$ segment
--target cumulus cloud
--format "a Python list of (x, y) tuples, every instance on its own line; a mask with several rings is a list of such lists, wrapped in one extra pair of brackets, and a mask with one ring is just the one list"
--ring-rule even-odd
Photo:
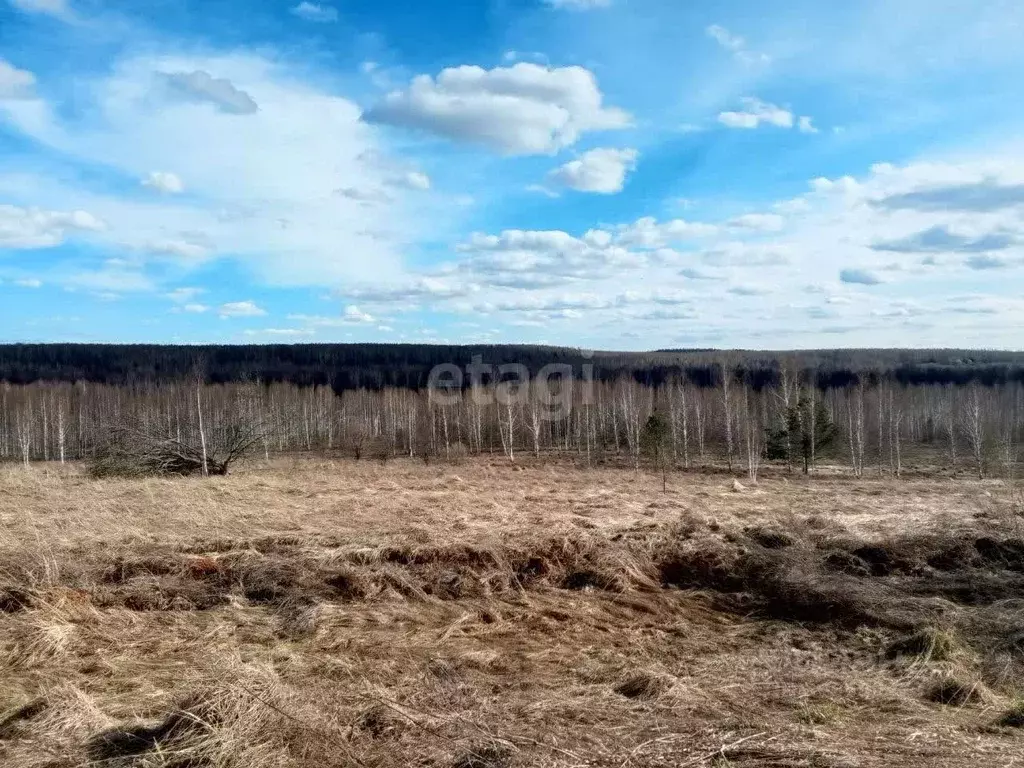
[(742, 63), (749, 65), (770, 63), (771, 57), (766, 54), (753, 51), (749, 49), (744, 38), (731, 32), (721, 25), (713, 24), (706, 28), (706, 34), (718, 43), (718, 45), (732, 54), (734, 58)]
[(710, 265), (720, 267), (771, 267), (789, 265), (793, 260), (793, 249), (785, 243), (753, 243), (730, 241), (717, 244), (700, 252), (701, 260)]
[(889, 195), (873, 201), (876, 206), (892, 210), (906, 209), (927, 212), (955, 211), (985, 213), (1024, 205), (1024, 183), (1006, 183), (991, 177), (978, 180), (936, 185), (911, 191)]
[(201, 314), (208, 311), (209, 307), (205, 305), (197, 303), (188, 303), (181, 308), (184, 312), (196, 314)]
[[(419, 297), (437, 311), (470, 315), (499, 314), (506, 327), (556, 329), (560, 339), (602, 338), (609, 328), (636, 330), (648, 321), (687, 320), (694, 338), (728, 338), (734, 345), (753, 338), (789, 338), (793, 344), (813, 333), (860, 334), (856, 339), (897, 345), (924, 316), (939, 315), (944, 286), (969, 284), (990, 291), (995, 270), (1024, 266), (1024, 256), (1014, 239), (1021, 234), (1017, 210), (1000, 208), (992, 212), (885, 210), (874, 201), (980, 178), (976, 166), (933, 165), (877, 166), (860, 178), (816, 179), (807, 194), (766, 210), (711, 223), (645, 218), (626, 225), (605, 224), (581, 233), (561, 230), (512, 230), (472, 236), (456, 248), (455, 260), (442, 269), (446, 286), (474, 286), (470, 302), (456, 290)], [(1020, 309), (982, 307), (973, 314), (993, 321), (1000, 343), (1011, 344), (1014, 317), (1024, 322)], [(892, 261), (892, 253), (932, 252), (955, 247), (964, 257), (938, 260), (934, 266), (923, 267), (915, 260)], [(992, 182), (1005, 189), (1024, 176), (1022, 167), (990, 161)], [(908, 295), (934, 295), (936, 300), (917, 304), (899, 295), (905, 289)], [(801, 300), (811, 282), (818, 295), (813, 305)], [(769, 313), (757, 296), (773, 295)], [(820, 321), (808, 330), (807, 317)]]
[[(458, 225), (461, 209), (448, 203), (444, 219), (433, 214), (440, 202), (418, 190), (425, 180), (405, 175), (413, 169), (383, 145), (377, 129), (362, 122), (358, 105), (307, 83), (288, 65), (246, 53), (220, 56), (175, 55), (124, 59), (82, 84), (90, 119), (86, 121), (42, 102), (3, 102), (5, 130), (18, 132), (69, 164), (98, 165), (144, 181), (155, 168), (186, 181), (189, 194), (123, 195), (83, 178), (17, 171), (0, 162), (0, 200), (29, 201), (47, 210), (66, 211), (81, 208), (110, 225), (91, 239), (114, 248), (126, 248), (142, 259), (154, 242), (183, 241), (205, 248), (219, 259), (231, 259), (242, 270), (269, 284), (334, 286), (342, 282), (357, 284), (399, 280), (403, 255), (427, 225), (437, 238)], [(232, 83), (242, 83), (261, 110), (236, 120), (193, 99), (171, 98), (153, 107), (153, 72), (214, 72)], [(385, 190), (389, 198), (371, 207), (336, 192), (340, 186), (360, 190)]]
[(197, 287), (180, 287), (165, 294), (165, 297), (177, 303), (183, 303), (191, 301), (196, 297), (205, 292), (205, 289)]
[(902, 253), (930, 253), (957, 252), (976, 253), (997, 250), (1004, 250), (1019, 243), (1019, 238), (1013, 233), (1002, 231), (975, 236), (953, 232), (947, 225), (937, 225), (901, 238), (873, 243), (870, 248), (879, 251), (886, 251)]
[(619, 193), (623, 189), (627, 173), (635, 169), (639, 153), (634, 149), (597, 148), (586, 152), (577, 159), (569, 162), (551, 172), (548, 177), (550, 182), (579, 191), (607, 194)]
[(350, 305), (345, 307), (344, 311), (339, 316), (331, 316), (300, 314), (288, 314), (288, 320), (300, 323), (309, 328), (327, 328), (371, 324), (378, 322), (376, 318), (354, 306)]
[(339, 17), (338, 11), (331, 6), (314, 3), (304, 1), (291, 8), (291, 13), (296, 16), (307, 21), (318, 23), (329, 23), (336, 22)]
[(824, 177), (819, 177), (811, 180), (810, 185), (813, 191), (820, 194), (828, 194), (837, 193), (852, 194), (861, 190), (861, 185), (857, 180), (850, 176), (845, 176), (838, 179), (831, 179)]
[(343, 314), (343, 320), (352, 323), (372, 323), (376, 322), (375, 318), (369, 314), (364, 312), (354, 305), (349, 305), (345, 307)]
[(734, 228), (759, 232), (779, 232), (785, 227), (785, 220), (782, 216), (777, 214), (754, 213), (739, 216), (732, 219), (728, 222), (730, 226)]
[(646, 257), (603, 239), (579, 238), (559, 230), (540, 231), (506, 230), (497, 235), (474, 234), (469, 240), (458, 247), (459, 252), (470, 257), (458, 267), (476, 283), (492, 286), (527, 289), (555, 286), (571, 281), (592, 280), (625, 268), (640, 268), (646, 263)]
[(28, 99), (33, 97), (36, 78), (31, 72), (19, 69), (0, 57), (0, 100)]
[(199, 244), (185, 240), (164, 239), (166, 240), (157, 240), (147, 243), (144, 248), (149, 252), (158, 255), (169, 256), (189, 260), (203, 259), (209, 255), (209, 249)]
[(362, 188), (356, 187), (346, 187), (335, 190), (335, 194), (363, 205), (385, 205), (394, 202), (394, 197), (381, 187), (371, 187)]
[(771, 293), (770, 289), (755, 285), (743, 284), (733, 286), (728, 289), (728, 292), (734, 295), (747, 297), (764, 296)]
[(218, 309), (218, 313), (221, 318), (235, 318), (265, 316), (267, 314), (265, 310), (261, 308), (251, 300), (246, 301), (232, 302), (222, 304)]
[(154, 171), (149, 173), (142, 181), (143, 186), (168, 194), (179, 194), (183, 192), (185, 188), (181, 179), (175, 173)]
[(814, 126), (812, 118), (808, 116), (800, 116), (797, 125), (799, 131), (803, 133), (815, 134), (819, 132), (818, 128)]
[(661, 248), (680, 241), (713, 236), (720, 230), (717, 226), (698, 222), (691, 222), (681, 219), (668, 220), (660, 223), (653, 217), (642, 217), (631, 224), (619, 226), (615, 236), (616, 242), (621, 245), (648, 249)]
[(878, 285), (884, 282), (882, 278), (876, 273), (868, 269), (850, 268), (840, 270), (840, 280), (844, 283), (871, 286)]
[(427, 277), (404, 284), (392, 286), (383, 286), (372, 288), (353, 288), (338, 292), (340, 295), (370, 304), (407, 304), (427, 300), (441, 300), (465, 297), (474, 291), (473, 286), (453, 281)]
[(399, 186), (403, 186), (409, 189), (420, 191), (428, 191), (431, 187), (431, 183), (430, 179), (426, 174), (419, 172), (408, 172), (403, 175), (395, 179), (393, 183)]
[(1012, 265), (1008, 259), (998, 256), (987, 254), (977, 254), (967, 258), (964, 263), (969, 268), (973, 270), (978, 270), (1001, 269)]
[(201, 70), (189, 72), (161, 73), (164, 80), (172, 93), (181, 98), (200, 103), (209, 103), (222, 112), (237, 115), (250, 115), (259, 111), (259, 106), (249, 93), (239, 89), (228, 79), (214, 77), (208, 72)]
[(797, 127), (800, 132), (807, 133), (818, 133), (817, 129), (813, 125), (812, 117), (804, 116), (797, 117), (789, 110), (753, 97), (746, 97), (741, 100), (742, 109), (735, 111), (723, 111), (718, 116), (718, 121), (729, 128), (740, 129), (756, 129), (763, 124), (788, 129)]
[(0, 248), (33, 249), (54, 247), (64, 242), (69, 232), (99, 232), (105, 229), (105, 223), (90, 213), (81, 210), (64, 212), (22, 208), (9, 205), (0, 205)]
[(718, 117), (719, 122), (730, 128), (753, 129), (759, 127), (762, 123), (784, 128), (792, 128), (794, 124), (794, 114), (788, 110), (752, 97), (746, 97), (740, 100), (743, 107), (742, 111), (728, 111), (720, 113)]
[(453, 140), (479, 143), (509, 155), (550, 154), (573, 144), (586, 132), (624, 128), (630, 125), (630, 116), (620, 109), (605, 106), (595, 77), (589, 70), (576, 66), (552, 68), (521, 62), (511, 67), (486, 70), (476, 66), (463, 66), (445, 69), (435, 79), (427, 75), (417, 76), (406, 90), (392, 91), (364, 115), (368, 122), (421, 130)]
[(722, 278), (703, 270), (691, 267), (690, 267), (679, 270), (679, 275), (690, 280), (720, 280)]

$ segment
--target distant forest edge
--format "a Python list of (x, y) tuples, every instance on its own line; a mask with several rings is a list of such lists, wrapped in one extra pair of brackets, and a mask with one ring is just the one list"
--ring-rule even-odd
[(718, 387), (723, 369), (732, 369), (756, 388), (777, 386), (783, 366), (808, 373), (822, 390), (890, 382), (906, 385), (965, 385), (975, 382), (988, 386), (1024, 382), (1024, 352), (963, 350), (855, 349), (793, 351), (661, 350), (646, 352), (591, 352), (576, 348), (527, 345), (332, 344), (183, 346), (179, 345), (31, 344), (0, 345), (0, 380), (14, 384), (84, 381), (118, 386), (179, 381), (200, 371), (211, 384), (237, 382), (289, 383), (302, 387), (329, 386), (337, 393), (361, 389), (379, 390), (387, 388), (424, 389), (431, 370), (439, 364), (469, 365), (475, 357), (492, 366), (513, 363), (525, 365), (533, 376), (550, 364), (593, 365), (593, 379), (607, 383), (631, 376), (637, 383), (658, 387), (682, 375), (697, 387)]

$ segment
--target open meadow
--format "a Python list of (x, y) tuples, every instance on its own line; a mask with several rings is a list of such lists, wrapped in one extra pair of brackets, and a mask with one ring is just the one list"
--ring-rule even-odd
[(436, 766), (440, 768), (760, 766), (1020, 766), (1024, 741), (1024, 508), (1004, 480), (860, 477), (822, 471), (808, 478), (769, 472), (756, 488), (737, 485), (725, 474), (670, 473), (667, 492), (650, 472), (480, 457), (449, 465), (293, 458), (251, 463), (222, 478), (92, 480), (76, 467), (0, 468), (0, 765), (11, 768), (113, 767)]

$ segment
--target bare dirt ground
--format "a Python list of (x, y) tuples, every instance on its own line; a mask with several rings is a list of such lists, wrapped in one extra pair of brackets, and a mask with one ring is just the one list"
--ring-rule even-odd
[(447, 768), (511, 768), (515, 766), (1012, 766), (1024, 758), (1024, 516), (1010, 489), (998, 481), (780, 476), (740, 490), (724, 475), (675, 474), (662, 494), (659, 478), (624, 470), (472, 460), (456, 466), (304, 460), (250, 466), (222, 479), (93, 481), (73, 467), (0, 468), (0, 764), (12, 768), (82, 766), (437, 766)]

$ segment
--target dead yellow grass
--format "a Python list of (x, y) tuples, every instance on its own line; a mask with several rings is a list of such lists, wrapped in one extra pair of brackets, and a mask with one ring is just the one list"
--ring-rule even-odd
[[(774, 766), (1008, 765), (1020, 752), (1019, 734), (993, 726), (1012, 701), (1016, 681), (988, 674), (985, 658), (966, 647), (896, 659), (886, 652), (901, 636), (891, 625), (844, 627), (747, 617), (742, 603), (707, 592), (662, 588), (656, 564), (657, 548), (681, 539), (696, 551), (734, 539), (776, 541), (765, 531), (878, 540), (913, 534), (982, 529), (1020, 537), (1020, 524), (1001, 485), (972, 482), (777, 478), (737, 493), (725, 476), (678, 475), (662, 494), (659, 480), (641, 473), (479, 460), (452, 466), (297, 460), (250, 466), (223, 479), (92, 481), (73, 468), (0, 469), (0, 584), (10, 598), (0, 616), (0, 764), (11, 768), (74, 766), (488, 766)], [(985, 692), (952, 706), (928, 700), (936, 684), (955, 677)]]

